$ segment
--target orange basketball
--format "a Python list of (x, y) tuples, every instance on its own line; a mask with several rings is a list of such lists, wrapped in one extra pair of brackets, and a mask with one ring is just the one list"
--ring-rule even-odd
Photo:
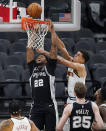
[(27, 11), (28, 15), (34, 18), (36, 18), (40, 17), (42, 12), (42, 8), (40, 4), (36, 3), (32, 3), (27, 7)]

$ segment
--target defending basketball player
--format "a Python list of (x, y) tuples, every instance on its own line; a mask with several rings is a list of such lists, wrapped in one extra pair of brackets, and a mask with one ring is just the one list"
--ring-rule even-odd
[[(66, 49), (64, 44), (56, 34), (57, 38), (56, 36), (56, 42), (57, 46), (60, 50), (63, 56), (63, 57), (58, 56), (57, 58), (59, 62), (60, 63), (68, 67), (69, 67), (68, 70), (67, 74), (68, 80), (68, 96), (67, 103), (69, 103), (75, 101), (74, 90), (74, 86), (76, 82), (83, 82), (85, 84), (86, 75), (87, 75), (86, 69), (84, 64), (89, 60), (89, 56), (87, 51), (85, 50), (80, 50), (73, 56), (75, 57), (70, 56), (67, 50)], [(41, 50), (36, 50), (39, 52), (44, 53), (44, 54), (49, 56), (49, 52), (45, 51), (40, 49)]]
[(103, 87), (97, 90), (95, 96), (96, 94), (96, 103), (98, 104), (100, 112), (100, 114), (103, 120), (104, 124), (104, 128), (102, 130), (97, 129), (99, 130), (95, 129), (95, 125), (93, 125), (93, 131), (103, 131), (101, 130), (105, 131), (106, 131), (106, 82), (104, 82)]
[[(34, 103), (31, 110), (31, 120), (33, 120), (36, 124), (37, 127), (41, 130), (45, 129), (47, 131), (55, 131), (56, 125), (56, 121), (58, 118), (56, 102), (55, 100), (54, 87), (55, 83), (54, 85), (55, 78), (54, 74), (56, 66), (57, 60), (57, 48), (56, 44), (55, 39), (56, 38), (54, 30), (51, 28), (53, 27), (52, 24), (47, 26), (49, 27), (49, 30), (51, 32), (52, 42), (50, 53), (50, 57), (48, 59), (45, 55), (41, 54), (40, 53), (36, 59), (34, 59), (34, 53), (32, 48), (27, 47), (27, 62), (31, 75), (30, 80), (30, 84), (32, 88), (32, 95), (34, 102)], [(33, 43), (34, 42), (30, 40), (29, 42), (28, 40), (28, 44)], [(35, 31), (36, 33), (36, 30)]]
[(76, 98), (76, 102), (72, 103), (73, 104), (68, 104), (65, 108), (62, 116), (58, 125), (57, 126), (56, 131), (63, 131), (63, 128), (68, 118), (70, 118), (70, 131), (91, 131), (92, 124), (96, 125), (95, 126), (95, 129), (102, 129), (104, 126), (103, 121), (100, 115), (98, 107), (94, 102), (88, 101), (85, 100), (86, 90), (87, 90), (85, 85), (83, 83), (79, 82), (75, 84), (74, 91)]
[(10, 119), (2, 121), (0, 124), (0, 131), (40, 131), (38, 129), (33, 122), (33, 121), (30, 120), (26, 117), (21, 116), (21, 108), (18, 102), (14, 101), (10, 103), (9, 106), (9, 110), (11, 117)]

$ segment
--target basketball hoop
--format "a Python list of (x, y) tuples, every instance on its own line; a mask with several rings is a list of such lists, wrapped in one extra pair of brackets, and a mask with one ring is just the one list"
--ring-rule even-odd
[(28, 36), (28, 42), (27, 47), (35, 49), (40, 49), (40, 48), (44, 49), (44, 39), (48, 31), (48, 24), (50, 24), (50, 23), (49, 21), (45, 21), (37, 20), (32, 19), (32, 17), (23, 17), (21, 20), (22, 25), (22, 29), (26, 31)]

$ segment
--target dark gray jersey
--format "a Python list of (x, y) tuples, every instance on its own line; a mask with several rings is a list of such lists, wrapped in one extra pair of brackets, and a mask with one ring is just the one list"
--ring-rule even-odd
[(85, 102), (84, 104), (82, 104), (75, 102), (73, 103), (73, 107), (70, 117), (70, 131), (79, 131), (77, 130), (82, 131), (91, 131), (91, 127), (94, 117), (94, 115), (91, 102), (89, 101)]
[(55, 94), (54, 93), (54, 84), (55, 78), (54, 73), (56, 66), (56, 60), (49, 59), (47, 63), (47, 65), (46, 65), (42, 68), (39, 69), (36, 64), (35, 61), (31, 61), (33, 62), (29, 63), (29, 66), (31, 74), (30, 80), (30, 84), (32, 88), (32, 95), (35, 103), (41, 104), (48, 103), (52, 103), (52, 100)]

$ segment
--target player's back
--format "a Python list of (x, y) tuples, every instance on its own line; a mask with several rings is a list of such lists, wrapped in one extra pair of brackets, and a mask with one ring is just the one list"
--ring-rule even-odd
[(76, 130), (85, 131), (91, 131), (91, 127), (94, 117), (94, 115), (92, 107), (92, 103), (89, 101), (85, 102), (84, 104), (82, 104), (75, 102), (73, 103), (73, 107), (70, 118), (70, 131), (78, 131)]
[(30, 131), (31, 129), (30, 123), (28, 119), (26, 117), (22, 117), (20, 118), (11, 118), (12, 123), (13, 121), (13, 126), (12, 131)]

